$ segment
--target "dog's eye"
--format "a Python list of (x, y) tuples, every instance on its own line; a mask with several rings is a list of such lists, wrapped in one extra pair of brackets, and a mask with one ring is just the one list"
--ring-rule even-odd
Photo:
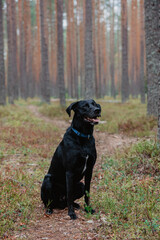
[(85, 107), (89, 108), (89, 104), (87, 103), (86, 102)]

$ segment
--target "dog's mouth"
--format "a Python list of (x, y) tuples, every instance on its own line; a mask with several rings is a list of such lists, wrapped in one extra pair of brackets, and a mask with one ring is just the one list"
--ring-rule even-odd
[(97, 118), (101, 116), (99, 115), (100, 116), (96, 116), (92, 118), (88, 117), (85, 117), (84, 119), (85, 121), (95, 125), (96, 124), (98, 124), (100, 120), (101, 119)]

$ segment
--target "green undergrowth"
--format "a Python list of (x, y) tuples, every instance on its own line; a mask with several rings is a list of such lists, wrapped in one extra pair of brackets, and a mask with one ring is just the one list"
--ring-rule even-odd
[(49, 123), (36, 117), (20, 102), (20, 104), (8, 105), (4, 107), (0, 107), (0, 166), (1, 164), (0, 173), (0, 238), (6, 238), (11, 235), (13, 231), (22, 231), (26, 228), (29, 221), (34, 219), (34, 212), (37, 207), (37, 203), (40, 202), (40, 187), (44, 174), (47, 172), (50, 161), (54, 151), (61, 138), (61, 130)]
[(119, 151), (112, 156), (107, 156), (102, 167), (104, 174), (103, 179), (97, 187), (97, 193), (93, 200), (97, 208), (101, 212), (100, 215), (103, 221), (103, 225), (96, 229), (100, 236), (110, 236), (110, 239), (159, 239), (160, 237), (160, 223), (159, 219), (160, 211), (160, 148), (154, 141), (146, 140), (138, 143), (129, 148), (119, 152)]
[(69, 117), (65, 110), (67, 108), (63, 107), (61, 107), (60, 108), (59, 103), (55, 102), (49, 105), (45, 104), (44, 104), (41, 106), (39, 110), (42, 115), (43, 113), (43, 115), (48, 117), (52, 119), (55, 118), (57, 118), (63, 120), (68, 120), (69, 118)]
[(105, 122), (97, 127), (102, 131), (106, 131), (110, 133), (122, 133), (131, 136), (141, 137), (153, 135), (152, 129), (153, 130), (156, 125), (157, 127), (157, 122), (155, 118), (153, 117), (146, 116), (146, 105), (144, 104), (140, 104), (137, 99), (137, 101), (132, 101), (124, 104), (120, 103), (106, 103), (102, 102), (101, 104), (102, 108), (102, 116), (101, 120)]
[[(1, 166), (0, 171), (0, 238), (6, 238), (11, 236), (14, 231), (23, 231), (31, 220), (34, 221), (35, 213), (40, 202), (40, 188), (43, 177), (47, 170), (54, 151), (60, 141), (65, 130), (56, 127), (50, 122), (40, 118), (29, 110), (28, 105), (35, 105), (42, 115), (58, 120), (70, 120), (64, 108), (61, 108), (58, 101), (54, 101), (49, 105), (43, 104), (37, 99), (26, 101), (20, 100), (13, 105), (8, 105), (4, 107), (0, 107), (0, 162)], [(108, 234), (111, 239), (148, 239), (157, 239), (159, 226), (158, 218), (159, 196), (158, 188), (159, 184), (159, 149), (154, 142), (147, 140), (133, 146), (133, 147), (117, 153), (113, 156), (109, 156), (105, 157), (103, 167), (104, 177), (100, 184), (97, 183), (97, 193), (93, 197), (94, 204), (99, 210), (100, 214), (95, 215), (96, 218), (103, 218), (103, 224), (98, 227), (97, 231), (101, 238)], [(113, 133), (122, 133), (132, 136), (148, 136), (153, 134), (153, 129), (156, 125), (156, 119), (146, 118), (146, 106), (133, 102), (127, 103), (123, 105), (120, 103), (111, 103), (98, 101), (102, 106), (102, 118), (103, 124), (99, 124), (96, 129)], [(67, 107), (72, 102), (67, 101)]]
[[(96, 101), (101, 104), (102, 110), (102, 115), (101, 119), (102, 123), (95, 127), (97, 128), (101, 131), (106, 131), (110, 133), (121, 133), (125, 134), (129, 136), (140, 137), (155, 135), (154, 129), (157, 125), (157, 121), (156, 118), (147, 116), (146, 109), (146, 104), (142, 104), (137, 100), (131, 101), (127, 103), (124, 104), (117, 102), (118, 103), (106, 102), (99, 100)], [(61, 108), (58, 101), (53, 101), (50, 105), (44, 104), (39, 107), (39, 111), (44, 115), (50, 118), (56, 118), (68, 120), (68, 115), (65, 110), (65, 107)], [(72, 102), (68, 101), (67, 102), (66, 106), (68, 106)], [(72, 115), (73, 117), (73, 112)]]
[(26, 226), (33, 216), (32, 213), (33, 209), (36, 205), (38, 193), (38, 189), (35, 185), (37, 181), (35, 174), (31, 176), (31, 174), (26, 171), (22, 170), (22, 168), (18, 168), (9, 165), (4, 168), (2, 173), (1, 171), (0, 180), (0, 189), (1, 193), (0, 198), (1, 205), (0, 216), (1, 219), (0, 224), (0, 233), (1, 237), (7, 237), (7, 234), (15, 230), (23, 230)]
[(44, 130), (46, 126), (47, 127), (48, 127), (46, 123), (45, 125), (42, 120), (34, 116), (26, 107), (28, 105), (24, 106), (21, 106), (20, 102), (19, 104), (12, 105), (8, 105), (4, 107), (0, 106), (0, 124), (6, 126), (18, 127), (24, 125), (28, 126), (33, 125), (35, 126), (38, 125), (40, 126), (41, 125)]

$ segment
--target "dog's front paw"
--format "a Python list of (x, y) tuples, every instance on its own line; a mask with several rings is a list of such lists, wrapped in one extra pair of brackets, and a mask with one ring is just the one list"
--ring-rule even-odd
[(69, 212), (68, 214), (72, 220), (78, 219), (77, 218), (77, 217), (75, 213), (76, 212)]
[(85, 210), (84, 208), (85, 212), (93, 214), (95, 213), (95, 210), (91, 208), (93, 207), (85, 205)]
[(46, 215), (51, 215), (53, 212), (53, 210), (49, 208), (47, 209), (46, 210)]

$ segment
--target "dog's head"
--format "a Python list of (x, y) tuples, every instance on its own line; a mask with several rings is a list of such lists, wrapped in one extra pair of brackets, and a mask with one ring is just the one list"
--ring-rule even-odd
[(101, 106), (95, 102), (95, 101), (91, 99), (92, 100), (83, 100), (72, 103), (66, 110), (66, 111), (70, 117), (71, 115), (71, 111), (72, 109), (75, 113), (77, 117), (87, 123), (94, 125), (99, 123), (99, 121), (98, 117), (102, 116), (101, 115)]

